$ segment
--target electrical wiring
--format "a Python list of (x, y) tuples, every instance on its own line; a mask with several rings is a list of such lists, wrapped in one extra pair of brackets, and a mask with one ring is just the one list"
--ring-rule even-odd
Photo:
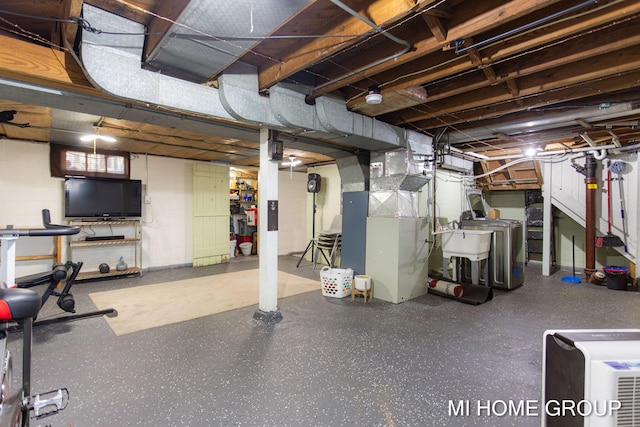
[[(496, 65), (528, 55), (534, 54), (548, 48), (559, 45), (586, 35), (592, 34), (596, 31), (602, 31), (614, 26), (638, 18), (634, 16), (629, 17), (615, 22), (595, 30), (590, 30), (548, 43), (490, 63), (484, 65), (491, 66)], [(429, 108), (429, 104), (421, 104), (418, 106), (412, 106), (411, 109), (420, 113), (427, 114), (433, 119), (436, 119), (444, 125), (450, 126), (453, 130), (478, 143), (487, 144), (475, 138), (458, 129), (441, 116), (436, 109), (433, 113), (422, 108), (423, 107)], [(459, 60), (459, 58), (453, 58), (440, 65), (430, 67), (402, 76), (398, 76), (391, 80), (384, 82), (377, 82), (380, 87), (389, 86), (401, 80), (425, 73), (433, 69)], [(422, 86), (428, 91), (429, 87), (439, 85), (449, 80), (457, 79), (465, 75), (477, 72), (477, 68), (473, 68), (439, 80), (431, 82)], [(623, 0), (618, 0), (595, 9), (596, 12), (621, 2)], [(463, 121), (454, 114), (449, 113), (448, 116), (452, 118), (457, 122)], [(499, 101), (489, 106), (495, 106), (513, 101), (513, 99), (506, 101)], [(564, 18), (553, 22), (554, 25), (576, 17), (572, 16), (571, 18)], [(516, 36), (485, 46), (484, 48), (491, 47), (510, 39)], [(398, 95), (411, 99), (399, 90), (392, 90)], [(578, 15), (579, 18), (595, 11), (586, 11)], [(422, 131), (419, 126), (413, 125), (405, 123), (418, 131)], [(536, 27), (518, 35), (527, 34), (537, 30)], [(561, 88), (552, 89), (548, 92), (563, 90), (570, 86), (566, 86)], [(362, 95), (367, 92), (363, 91), (359, 94), (349, 99), (352, 100)], [(485, 126), (484, 129), (491, 130), (491, 128)], [(462, 111), (463, 112), (473, 111), (474, 109)], [(526, 99), (526, 96), (518, 98), (519, 99)], [(583, 85), (583, 81), (581, 83), (575, 86)]]
[[(11, 15), (54, 22), (74, 24), (86, 31), (96, 34), (100, 34), (118, 36), (129, 36), (168, 35), (171, 37), (197, 40), (198, 38), (202, 39), (213, 40), (227, 43), (234, 48), (245, 50), (263, 58), (281, 63), (275, 58), (260, 53), (231, 42), (233, 40), (264, 40), (318, 38), (343, 38), (347, 37), (351, 38), (362, 37), (367, 34), (311, 35), (279, 36), (248, 36), (244, 37), (238, 36), (224, 36), (206, 33), (189, 26), (170, 19), (145, 9), (119, 0), (116, 0), (141, 12), (152, 15), (153, 17), (167, 21), (172, 24), (197, 33), (193, 35), (172, 35), (166, 32), (118, 32), (106, 31), (93, 27), (87, 19), (70, 15), (69, 19), (62, 19), (19, 13), (0, 9), (0, 15), (3, 14)], [(13, 26), (18, 27), (23, 34), (28, 34), (38, 37), (38, 41), (63, 49), (63, 48), (35, 34), (31, 33), (8, 21), (1, 18), (0, 19)], [(6, 30), (21, 35), (21, 32)]]

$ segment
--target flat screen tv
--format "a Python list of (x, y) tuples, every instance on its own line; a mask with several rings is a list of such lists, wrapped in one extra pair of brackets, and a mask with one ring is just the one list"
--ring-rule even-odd
[(124, 218), (141, 216), (141, 207), (142, 185), (140, 180), (130, 180), (122, 179), (69, 177), (65, 179), (64, 187), (65, 199), (65, 218)]

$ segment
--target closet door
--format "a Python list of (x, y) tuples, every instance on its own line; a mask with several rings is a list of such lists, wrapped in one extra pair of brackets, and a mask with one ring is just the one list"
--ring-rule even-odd
[(193, 171), (193, 267), (227, 262), (229, 258), (229, 216), (229, 168), (225, 166), (217, 166), (202, 164), (193, 164)]

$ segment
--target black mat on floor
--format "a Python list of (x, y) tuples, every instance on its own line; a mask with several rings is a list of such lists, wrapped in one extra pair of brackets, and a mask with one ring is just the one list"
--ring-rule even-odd
[[(462, 296), (457, 296), (442, 292), (441, 292), (430, 287), (428, 289), (428, 293), (452, 299), (464, 303), (474, 305), (482, 304), (493, 299), (493, 291), (490, 287), (464, 283), (460, 283), (464, 290)], [(447, 279), (438, 279), (442, 281)]]

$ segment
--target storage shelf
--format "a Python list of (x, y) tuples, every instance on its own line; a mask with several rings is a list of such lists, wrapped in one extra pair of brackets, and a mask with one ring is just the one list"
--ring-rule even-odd
[(77, 277), (77, 280), (85, 280), (97, 278), (115, 277), (119, 276), (134, 275), (141, 275), (141, 268), (137, 267), (132, 267), (125, 270), (120, 271), (113, 269), (107, 273), (103, 273), (96, 271), (80, 272)]
[(124, 238), (126, 239), (103, 240), (88, 241), (84, 240), (72, 241), (69, 246), (76, 247), (80, 247), (101, 246), (116, 245), (129, 244), (134, 242), (138, 242), (142, 239), (138, 238)]
[[(69, 239), (69, 255), (73, 258), (80, 258), (87, 265), (87, 260), (92, 258), (92, 253), (100, 253), (100, 257), (104, 256), (109, 257), (106, 253), (113, 253), (117, 247), (126, 252), (132, 252), (133, 261), (127, 269), (119, 271), (114, 267), (107, 273), (101, 273), (97, 271), (80, 272), (75, 280), (95, 279), (121, 276), (142, 275), (142, 244), (141, 221), (137, 219), (95, 220), (72, 220), (69, 224), (81, 227), (85, 233), (91, 229), (91, 233), (86, 233), (90, 236), (102, 236), (106, 240), (77, 240)], [(102, 261), (96, 262), (94, 258), (90, 264), (97, 265)], [(130, 236), (122, 238), (111, 238), (115, 236)], [(112, 227), (120, 227), (115, 233)], [(123, 246), (129, 246), (133, 249), (124, 249)]]
[(74, 221), (76, 220), (70, 222), (71, 225), (78, 226), (98, 226), (121, 225), (130, 225), (139, 222), (139, 220), (111, 220), (89, 221)]

